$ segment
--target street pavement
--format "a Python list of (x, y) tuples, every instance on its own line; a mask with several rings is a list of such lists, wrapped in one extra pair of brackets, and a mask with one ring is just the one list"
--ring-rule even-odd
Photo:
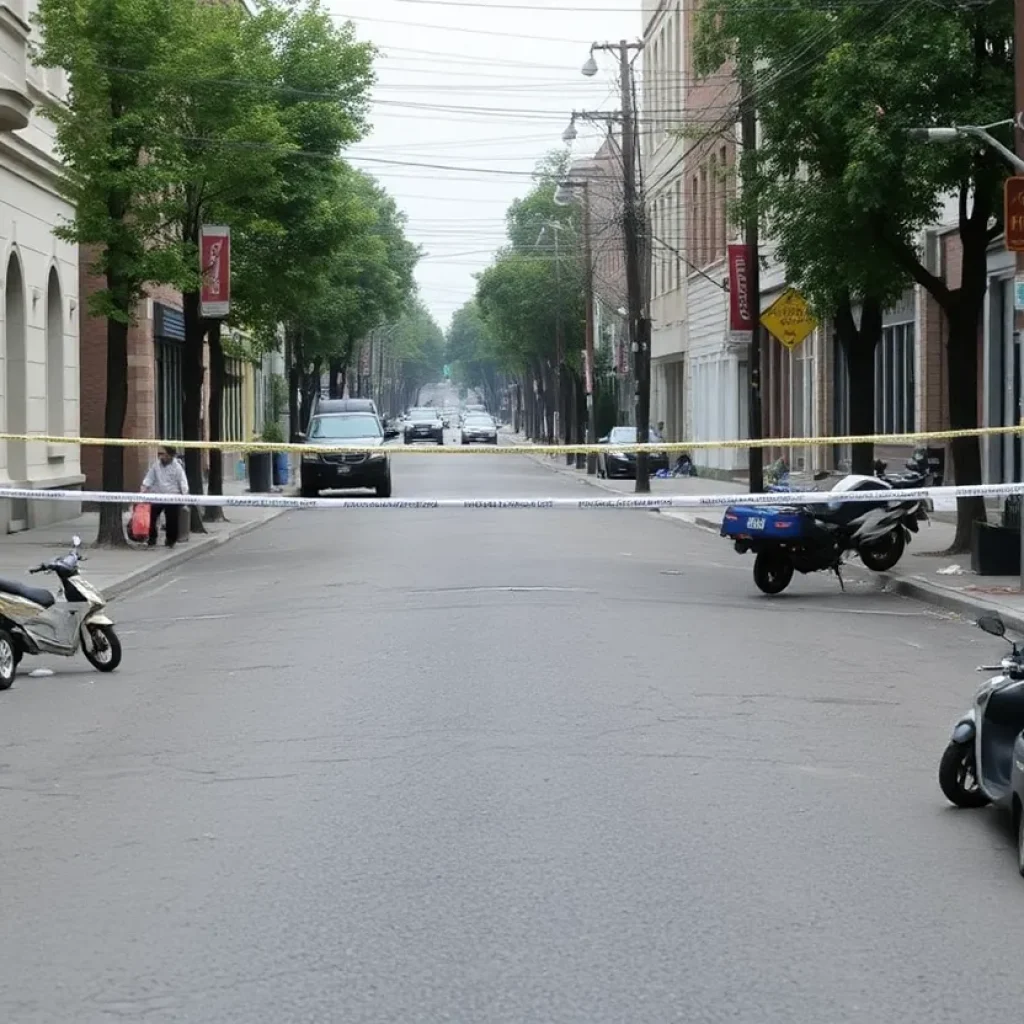
[[(858, 582), (867, 581), (972, 619), (984, 614), (998, 614), (1012, 628), (1024, 633), (1024, 593), (1021, 576), (979, 576), (971, 570), (971, 554), (949, 555), (956, 533), (956, 512), (933, 511), (919, 533), (912, 537), (906, 553), (894, 569), (885, 573), (868, 572), (855, 557), (847, 564), (846, 573), (856, 579), (859, 572), (866, 576)], [(730, 496), (746, 492), (745, 483), (698, 476), (651, 479), (652, 496)], [(564, 456), (535, 455), (538, 464), (594, 488), (617, 494), (630, 495), (635, 493), (635, 480), (604, 480), (586, 474), (584, 469), (567, 465)], [(660, 514), (719, 533), (722, 507), (664, 509)], [(793, 486), (813, 491), (822, 487), (813, 481), (797, 479)], [(506, 431), (503, 438), (504, 443), (527, 444), (520, 436)], [(990, 522), (999, 522), (1001, 512), (995, 508), (989, 510)], [(937, 504), (955, 508), (955, 500), (940, 497)]]
[[(0, 699), (4, 745), (0, 800), (0, 1019), (14, 1023), (405, 1024), (664, 1024), (668, 1021), (757, 1024), (935, 1024), (1011, 1017), (1022, 987), (1013, 948), (1024, 900), (1008, 824), (994, 812), (956, 812), (943, 803), (935, 773), (952, 722), (971, 700), (975, 665), (1001, 654), (999, 642), (953, 617), (900, 597), (818, 576), (798, 578), (785, 596), (765, 599), (753, 588), (751, 562), (708, 533), (645, 511), (368, 510), (291, 512), (136, 589), (112, 605), (126, 647), (123, 668), (109, 677), (55, 658), (51, 679), (20, 678)], [(393, 463), (396, 497), (572, 496), (587, 486), (520, 456), (402, 456)]]

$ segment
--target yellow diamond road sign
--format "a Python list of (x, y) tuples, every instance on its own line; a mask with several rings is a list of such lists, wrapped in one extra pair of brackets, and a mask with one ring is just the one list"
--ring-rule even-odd
[(789, 288), (760, 316), (762, 325), (787, 348), (792, 349), (801, 344), (815, 328), (817, 324), (805, 299), (796, 289)]

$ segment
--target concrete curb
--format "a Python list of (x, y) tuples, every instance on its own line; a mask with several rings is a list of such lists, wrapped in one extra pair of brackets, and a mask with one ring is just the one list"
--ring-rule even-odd
[(1009, 628), (1018, 632), (1024, 632), (1024, 614), (1005, 609), (1002, 605), (978, 595), (966, 595), (929, 582), (919, 577), (905, 577), (884, 573), (874, 574), (880, 588), (956, 614), (973, 621), (983, 614), (998, 615)]
[(275, 511), (265, 518), (242, 523), (237, 528), (215, 536), (204, 537), (194, 544), (191, 539), (187, 542), (188, 546), (179, 548), (159, 561), (145, 566), (104, 587), (103, 593), (108, 600), (112, 600), (149, 581), (197, 557), (203, 553), (217, 548), (238, 537), (243, 536), (274, 520), (290, 510), (283, 508)]

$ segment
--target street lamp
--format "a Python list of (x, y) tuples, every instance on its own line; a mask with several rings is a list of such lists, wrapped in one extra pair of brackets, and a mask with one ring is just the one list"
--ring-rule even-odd
[(562, 134), (562, 141), (566, 143), (571, 143), (577, 138), (578, 134), (575, 124), (575, 116), (574, 114), (568, 125)]
[(581, 72), (585, 77), (594, 77), (598, 71), (598, 66), (592, 48), (587, 60), (582, 67)]
[(1018, 173), (1024, 173), (1024, 160), (989, 133), (988, 129), (1013, 124), (1009, 119), (984, 126), (974, 126), (915, 128), (909, 131), (909, 137), (925, 141), (946, 142), (953, 141), (964, 137), (975, 138), (1004, 157)]

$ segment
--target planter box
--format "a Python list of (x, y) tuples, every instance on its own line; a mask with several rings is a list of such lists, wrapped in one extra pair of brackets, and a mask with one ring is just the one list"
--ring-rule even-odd
[(974, 572), (983, 576), (1019, 576), (1021, 568), (1021, 535), (1018, 530), (988, 523), (974, 522), (972, 531), (971, 552), (971, 567)]

